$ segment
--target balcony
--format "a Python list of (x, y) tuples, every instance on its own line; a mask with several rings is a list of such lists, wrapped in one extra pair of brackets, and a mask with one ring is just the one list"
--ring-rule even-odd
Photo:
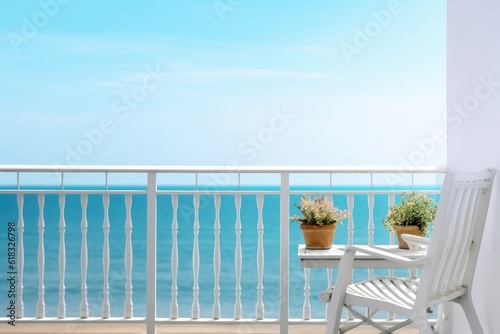
[[(320, 193), (335, 201), (335, 205), (352, 213), (351, 218), (338, 228), (335, 244), (394, 244), (394, 237), (381, 227), (381, 220), (403, 190), (417, 190), (432, 194), (438, 199), (443, 170), (426, 167), (404, 172), (396, 168), (349, 168), (251, 167), (232, 169), (221, 167), (106, 167), (0, 166), (0, 215), (5, 222), (12, 221), (16, 232), (8, 234), (7, 223), (1, 232), (2, 244), (10, 240), (16, 243), (15, 258), (4, 271), (14, 279), (10, 287), (16, 297), (2, 296), (3, 306), (15, 299), (15, 321), (4, 316), (0, 333), (56, 332), (61, 333), (163, 333), (321, 333), (324, 329), (326, 307), (317, 300), (315, 295), (335, 279), (336, 269), (301, 269), (297, 256), (297, 245), (303, 241), (299, 229), (288, 221), (301, 195)], [(356, 280), (401, 269), (375, 269), (359, 269), (353, 274)], [(397, 316), (385, 313), (378, 322), (398, 322)], [(10, 291), (5, 279), (0, 289)], [(373, 333), (361, 328), (357, 333)], [(417, 333), (408, 329), (397, 333)], [(7, 254), (5, 262), (15, 257)], [(346, 313), (344, 321), (352, 321)]]

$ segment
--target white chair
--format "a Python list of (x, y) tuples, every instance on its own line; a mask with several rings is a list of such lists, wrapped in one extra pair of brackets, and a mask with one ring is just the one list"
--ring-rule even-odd
[[(473, 333), (479, 334), (483, 332), (472, 302), (471, 289), (491, 194), (492, 185), (497, 171), (489, 168), (483, 171), (475, 173), (448, 172), (445, 178), (438, 206), (433, 232), (430, 240), (418, 237), (407, 238), (411, 243), (429, 244), (426, 256), (413, 260), (368, 247), (348, 247), (340, 262), (338, 278), (332, 293), (327, 315), (326, 333), (343, 333), (353, 328), (342, 328), (339, 323), (344, 306), (356, 317), (386, 333), (390, 333), (413, 322), (421, 334), (437, 333), (427, 320), (428, 308), (447, 302), (454, 302), (460, 304), (464, 310)], [(360, 283), (350, 284), (354, 256), (357, 251), (374, 255), (395, 262), (406, 264), (409, 268), (421, 266), (422, 270), (420, 280), (390, 277), (378, 277)], [(388, 329), (372, 320), (374, 310), (383, 310), (405, 316), (408, 320)], [(355, 310), (357, 306), (365, 307), (370, 310), (368, 317)]]

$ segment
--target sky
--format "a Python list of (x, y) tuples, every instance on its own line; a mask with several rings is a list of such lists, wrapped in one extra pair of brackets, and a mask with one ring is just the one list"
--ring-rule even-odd
[(346, 1), (250, 0), (189, 0), (141, 1), (53, 0), (25, 1), (3, 0), (0, 15), (0, 124), (4, 140), (0, 142), (0, 164), (111, 165), (333, 165), (446, 165), (446, 2), (433, 0)]

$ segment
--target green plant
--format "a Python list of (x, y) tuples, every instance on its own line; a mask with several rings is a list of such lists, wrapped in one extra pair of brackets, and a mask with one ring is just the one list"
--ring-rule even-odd
[(390, 231), (394, 232), (394, 225), (407, 226), (418, 226), (420, 230), (425, 234), (430, 224), (433, 224), (436, 213), (437, 206), (434, 200), (425, 194), (416, 192), (412, 192), (410, 193), (402, 193), (402, 195), (400, 203), (390, 208), (389, 213), (383, 221), (383, 223)]
[(299, 209), (303, 216), (293, 215), (291, 218), (292, 221), (298, 221), (303, 224), (316, 225), (327, 225), (334, 224), (341, 221), (343, 219), (351, 217), (347, 211), (348, 210), (340, 210), (333, 206), (333, 202), (327, 200), (324, 196), (315, 195), (313, 199), (309, 200), (306, 196), (301, 196), (300, 205), (294, 204)]

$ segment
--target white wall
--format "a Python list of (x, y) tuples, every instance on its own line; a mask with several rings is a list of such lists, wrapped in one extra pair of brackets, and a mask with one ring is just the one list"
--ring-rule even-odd
[[(447, 88), (448, 108), (448, 166), (452, 169), (474, 171), (490, 165), (500, 171), (500, 3), (496, 0), (448, 0)], [(496, 181), (476, 273), (476, 279), (472, 291), (477, 311), (485, 333), (498, 333), (500, 326), (500, 318), (498, 314), (500, 299), (500, 290), (497, 283), (500, 278), (500, 243), (497, 237), (500, 233), (500, 212), (497, 208), (500, 200), (500, 176)], [(471, 333), (463, 312), (459, 307), (454, 307), (451, 334)]]

